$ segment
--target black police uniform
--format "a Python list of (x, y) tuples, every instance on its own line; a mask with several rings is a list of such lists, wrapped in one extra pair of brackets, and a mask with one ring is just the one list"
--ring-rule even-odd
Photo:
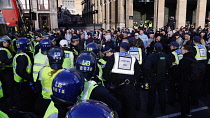
[[(24, 55), (20, 55), (22, 56), (18, 56), (16, 60), (17, 65), (16, 69), (16, 73), (24, 80), (26, 80), (25, 82), (15, 83), (15, 98), (18, 111), (19, 110), (29, 112), (33, 111), (34, 99), (34, 95), (30, 85), (30, 82), (33, 82), (33, 78), (32, 73), (28, 74), (26, 71), (26, 69), (28, 65), (28, 60), (26, 56)], [(28, 52), (26, 53), (30, 58), (33, 66), (33, 54)]]
[[(13, 68), (11, 67), (5, 67), (4, 69), (0, 68), (0, 77), (2, 84), (2, 88), (4, 91), (3, 90), (4, 98), (8, 100), (9, 103), (12, 103), (9, 105), (12, 105), (14, 89), (14, 83)], [(9, 59), (6, 51), (4, 50), (0, 50), (0, 58), (1, 64), (4, 64), (1, 66), (6, 65), (4, 66), (12, 64), (13, 60), (13, 58)]]
[(165, 70), (167, 71), (170, 67), (170, 61), (167, 55), (162, 52), (158, 51), (155, 52), (148, 56), (145, 62), (144, 67), (144, 75), (145, 79), (149, 81), (150, 85), (151, 85), (149, 90), (148, 93), (148, 101), (147, 112), (150, 114), (152, 114), (154, 110), (155, 106), (156, 96), (156, 91), (158, 92), (159, 102), (161, 108), (161, 112), (165, 112), (166, 104), (166, 97), (165, 86), (167, 73), (161, 76), (157, 76), (157, 69), (159, 57), (158, 55), (161, 54), (165, 57), (166, 63)]
[[(103, 77), (107, 82), (112, 84), (112, 86), (115, 86), (114, 89), (110, 90), (119, 101), (121, 102), (122, 106), (122, 113), (119, 113), (119, 117), (120, 116), (127, 118), (135, 118), (136, 116), (136, 107), (135, 107), (137, 102), (136, 99), (136, 90), (134, 85), (136, 80), (140, 79), (141, 73), (141, 69), (139, 64), (137, 60), (137, 58), (134, 65), (134, 75), (122, 74), (112, 73), (111, 75), (110, 73), (112, 70), (113, 66), (115, 62), (115, 60), (114, 53), (108, 60), (104, 69)], [(125, 82), (126, 79), (129, 79), (130, 81), (130, 83), (122, 85), (119, 84), (121, 84), (124, 82)]]

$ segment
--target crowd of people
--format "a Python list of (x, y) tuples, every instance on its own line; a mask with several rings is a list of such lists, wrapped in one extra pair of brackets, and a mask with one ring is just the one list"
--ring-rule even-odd
[(104, 30), (103, 28), (95, 30), (54, 29), (51, 31), (42, 30), (31, 31), (23, 35), (18, 33), (0, 36), (0, 116), (4, 118), (64, 118), (66, 117), (71, 118), (97, 118), (101, 117), (112, 118), (136, 118), (137, 111), (141, 110), (141, 91), (148, 91), (147, 113), (152, 116), (155, 108), (156, 94), (158, 94), (161, 114), (166, 112), (166, 104), (173, 105), (179, 102), (181, 107), (181, 118), (191, 117), (190, 111), (191, 105), (198, 106), (200, 97), (206, 97), (210, 92), (210, 82), (208, 78), (208, 74), (210, 70), (210, 50), (210, 28), (200, 28), (184, 27), (173, 29), (169, 27), (164, 27), (155, 31), (150, 28), (135, 28), (131, 31), (129, 28)]

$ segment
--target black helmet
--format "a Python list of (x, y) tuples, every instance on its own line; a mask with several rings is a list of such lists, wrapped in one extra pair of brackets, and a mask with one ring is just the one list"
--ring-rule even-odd
[(50, 67), (53, 69), (62, 69), (62, 66), (65, 55), (64, 51), (60, 48), (58, 47), (54, 47), (50, 49), (47, 56), (48, 56)]

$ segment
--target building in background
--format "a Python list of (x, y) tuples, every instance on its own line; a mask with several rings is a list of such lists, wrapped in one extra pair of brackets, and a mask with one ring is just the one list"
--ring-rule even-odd
[(82, 15), (82, 8), (81, 1), (83, 0), (58, 0), (58, 4), (59, 8), (61, 5), (63, 9), (64, 7), (64, 9), (67, 8), (70, 12), (72, 15)]
[(176, 27), (178, 28), (182, 26), (185, 26), (186, 22), (192, 24), (193, 24), (197, 27), (199, 26), (204, 27), (206, 23), (206, 21), (210, 19), (210, 0), (84, 0), (81, 2), (83, 11), (82, 14), (83, 18), (83, 22), (86, 24), (99, 24), (104, 28), (106, 29), (127, 27), (128, 28), (133, 28), (134, 23), (140, 24), (140, 22), (151, 21), (152, 21), (153, 25), (153, 28), (160, 28), (166, 25), (167, 25), (168, 21), (171, 16), (175, 18), (176, 19), (175, 26)]
[[(58, 28), (58, 20), (57, 15), (58, 1), (56, 0), (20, 0), (22, 4), (22, 7), (24, 11), (24, 15), (26, 19), (24, 20), (29, 20), (29, 21), (35, 29), (51, 29)], [(32, 22), (30, 22), (30, 19), (32, 19)], [(31, 16), (30, 14), (31, 11)]]

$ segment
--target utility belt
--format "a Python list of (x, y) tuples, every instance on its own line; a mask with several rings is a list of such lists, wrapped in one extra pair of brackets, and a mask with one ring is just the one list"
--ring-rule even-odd
[(107, 84), (107, 86), (106, 87), (111, 90), (116, 90), (114, 89), (122, 88), (128, 86), (133, 86), (134, 88), (135, 84), (135, 80), (133, 79), (124, 79), (122, 82), (114, 84), (110, 83), (112, 84)]

